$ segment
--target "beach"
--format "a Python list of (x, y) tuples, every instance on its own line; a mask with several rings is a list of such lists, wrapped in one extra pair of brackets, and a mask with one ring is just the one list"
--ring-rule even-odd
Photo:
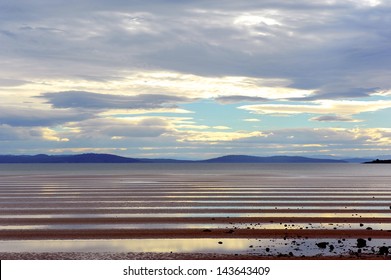
[(312, 165), (233, 165), (215, 164), (178, 166), (140, 165), (134, 164), (116, 165), (53, 165), (49, 168), (27, 165), (3, 166), (0, 172), (0, 259), (286, 259), (387, 259), (391, 243), (391, 180), (387, 166), (378, 167), (374, 166), (334, 164)]

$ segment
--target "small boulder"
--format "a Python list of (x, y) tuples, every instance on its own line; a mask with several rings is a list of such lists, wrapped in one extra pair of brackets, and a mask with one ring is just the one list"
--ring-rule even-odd
[(329, 242), (319, 242), (321, 243), (316, 243), (317, 246), (322, 249), (326, 249), (327, 245), (329, 245)]
[(367, 244), (367, 243), (365, 239), (360, 238), (358, 239), (357, 240), (357, 246), (358, 248), (362, 248), (368, 245)]
[(385, 246), (383, 246), (379, 248), (379, 254), (382, 255), (386, 255), (386, 257), (389, 253), (389, 248)]

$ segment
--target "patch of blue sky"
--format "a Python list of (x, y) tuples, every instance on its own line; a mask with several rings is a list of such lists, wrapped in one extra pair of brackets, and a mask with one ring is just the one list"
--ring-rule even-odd
[(205, 125), (211, 127), (220, 126), (224, 126), (228, 127), (233, 130), (249, 130), (253, 124), (245, 122), (243, 119), (254, 118), (254, 115), (247, 112), (243, 110), (238, 109), (238, 103), (232, 104), (224, 104), (218, 103), (212, 100), (202, 100), (194, 103), (181, 105), (181, 108), (194, 112), (192, 116), (197, 125)]
[(364, 121), (360, 123), (358, 123), (362, 126), (364, 126), (368, 128), (391, 128), (390, 118), (391, 114), (391, 108), (387, 109), (379, 110), (375, 112), (367, 112), (358, 114), (354, 116), (356, 119), (360, 119)]

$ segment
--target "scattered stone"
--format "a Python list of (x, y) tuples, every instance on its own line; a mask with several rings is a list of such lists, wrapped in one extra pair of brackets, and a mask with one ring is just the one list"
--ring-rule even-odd
[(324, 249), (328, 246), (326, 245), (329, 245), (329, 242), (319, 242), (321, 243), (316, 243), (316, 244), (319, 248)]
[(221, 241), (219, 241), (218, 244), (223, 244), (223, 242)]
[(389, 248), (385, 246), (383, 246), (379, 248), (379, 254), (382, 255), (386, 255), (386, 257), (389, 253)]
[(360, 227), (363, 227), (365, 225), (361, 223), (360, 222)]
[(331, 252), (336, 248), (332, 245), (329, 246), (330, 252)]
[(371, 227), (367, 227), (366, 230), (372, 230), (372, 228)]
[(268, 252), (270, 251), (270, 248), (267, 248), (265, 249), (267, 253)]
[(360, 248), (367, 246), (367, 243), (365, 239), (360, 238), (358, 239), (357, 240), (357, 247)]

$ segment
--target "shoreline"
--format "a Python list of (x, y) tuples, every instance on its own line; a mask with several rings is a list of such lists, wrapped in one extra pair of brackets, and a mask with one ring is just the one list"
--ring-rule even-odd
[(370, 238), (386, 238), (391, 239), (391, 230), (384, 230), (350, 229), (346, 230), (310, 229), (237, 229), (197, 229), (190, 228), (186, 229), (98, 229), (74, 229), (48, 230), (44, 229), (26, 230), (0, 230), (0, 240), (23, 240), (46, 239), (116, 239), (129, 239), (166, 238), (170, 239), (183, 238), (270, 238)]
[(391, 260), (391, 255), (369, 254), (363, 254), (355, 253), (332, 256), (324, 256), (320, 255), (312, 256), (291, 256), (286, 254), (282, 254), (274, 256), (269, 255), (233, 254), (201, 253), (164, 253), (132, 252), (114, 253), (106, 252), (102, 253), (90, 252), (45, 252), (41, 253), (27, 252), (13, 253), (15, 252), (0, 252), (0, 260)]

